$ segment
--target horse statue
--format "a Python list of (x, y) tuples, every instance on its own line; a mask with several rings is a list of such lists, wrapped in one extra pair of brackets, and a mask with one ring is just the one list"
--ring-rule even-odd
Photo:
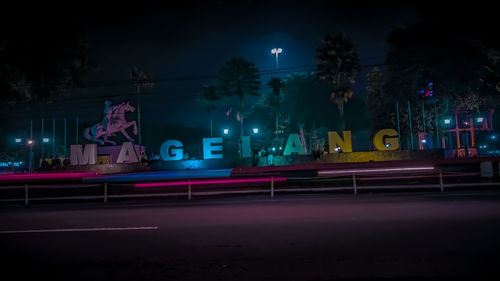
[(116, 136), (116, 132), (121, 132), (128, 141), (132, 142), (135, 140), (130, 137), (126, 131), (127, 128), (133, 126), (133, 134), (137, 136), (137, 126), (136, 121), (130, 121), (130, 122), (125, 119), (125, 112), (134, 112), (135, 108), (128, 103), (122, 102), (121, 104), (114, 106), (110, 106), (110, 102), (106, 100), (105, 118), (104, 116), (103, 122), (96, 123), (91, 127), (86, 128), (84, 131), (84, 135), (86, 139), (96, 142), (100, 144), (108, 143), (116, 145), (116, 142), (107, 139), (111, 136)]

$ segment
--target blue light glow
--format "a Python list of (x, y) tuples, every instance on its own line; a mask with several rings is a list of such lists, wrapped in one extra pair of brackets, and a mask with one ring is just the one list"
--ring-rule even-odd
[(223, 177), (228, 177), (231, 175), (232, 169), (211, 169), (209, 170), (196, 170), (174, 171), (149, 172), (141, 173), (137, 173), (113, 175), (104, 175), (99, 178), (94, 178), (84, 179), (85, 182), (118, 182), (141, 181), (161, 180), (178, 179), (200, 178)]

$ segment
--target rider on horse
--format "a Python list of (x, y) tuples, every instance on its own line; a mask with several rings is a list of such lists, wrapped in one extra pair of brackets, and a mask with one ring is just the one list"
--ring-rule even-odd
[[(110, 136), (114, 136), (116, 132), (121, 132), (125, 138), (129, 141), (133, 142), (133, 138), (131, 138), (125, 130), (129, 127), (133, 126), (134, 129), (133, 134), (137, 136), (137, 126), (135, 121), (128, 122), (125, 118), (125, 112), (132, 112), (136, 109), (128, 103), (122, 102), (121, 104), (112, 106), (110, 100), (105, 101), (104, 117), (101, 122), (95, 124), (91, 127), (86, 128), (84, 131), (84, 136), (89, 140), (101, 143), (101, 144), (106, 143), (117, 144), (113, 141), (107, 139)], [(103, 139), (101, 140), (101, 136)]]
[(110, 136), (109, 129), (109, 124), (111, 120), (111, 116), (113, 111), (116, 107), (117, 106), (111, 106), (111, 101), (107, 100), (105, 102), (104, 117), (102, 121), (102, 125), (104, 130), (106, 131), (106, 135), (109, 136)]

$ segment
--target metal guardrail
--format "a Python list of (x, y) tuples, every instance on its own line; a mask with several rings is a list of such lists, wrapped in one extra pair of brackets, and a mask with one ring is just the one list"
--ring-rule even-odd
[[(148, 183), (144, 183), (134, 184), (135, 187), (145, 188), (155, 186), (171, 186), (186, 187), (186, 192), (180, 192), (133, 194), (109, 194), (109, 190), (110, 184), (119, 186), (119, 184), (106, 182), (102, 183), (72, 185), (79, 188), (86, 187), (95, 187), (102, 188), (102, 195), (72, 196), (30, 197), (30, 191), (34, 189), (42, 189), (47, 188), (47, 185), (40, 185), (25, 183), (22, 185), (3, 187), (0, 189), (24, 189), (24, 198), (0, 199), (0, 202), (24, 202), (27, 206), (30, 202), (37, 201), (70, 200), (102, 200), (105, 204), (111, 199), (138, 198), (165, 197), (182, 197), (186, 196), (189, 201), (194, 195), (199, 196), (240, 194), (262, 194), (269, 193), (271, 198), (277, 193), (300, 192), (318, 192), (352, 190), (353, 194), (358, 195), (358, 190), (395, 189), (438, 189), (444, 193), (445, 188), (474, 186), (479, 187), (483, 187), (500, 186), (500, 182), (451, 183), (445, 184), (443, 178), (447, 176), (453, 177), (455, 173), (444, 173), (439, 169), (425, 169), (389, 171), (385, 167), (381, 169), (349, 170), (335, 171), (327, 170), (318, 172), (316, 177), (299, 177), (295, 178), (291, 177), (286, 178), (272, 176), (264, 178), (196, 180), (190, 179), (178, 182)], [(416, 173), (428, 177), (434, 177), (440, 179), (437, 183), (401, 185), (379, 185), (359, 186), (358, 182), (364, 176), (373, 176), (386, 174), (390, 172), (393, 174), (382, 179), (396, 179), (404, 177), (409, 173)], [(348, 186), (322, 187), (288, 187), (276, 188), (274, 183), (281, 182), (299, 180), (311, 183), (315, 181), (327, 180), (332, 180), (340, 177), (352, 181), (352, 185)], [(267, 188), (263, 189), (231, 190), (224, 189), (215, 191), (201, 191), (193, 192), (192, 187), (196, 185), (206, 185), (215, 184), (219, 185), (228, 184), (234, 185), (247, 182), (268, 183)], [(64, 186), (50, 185), (50, 189), (68, 189), (72, 187)], [(477, 175), (477, 173), (466, 173), (466, 176), (470, 176)], [(373, 177), (369, 180), (377, 180)]]

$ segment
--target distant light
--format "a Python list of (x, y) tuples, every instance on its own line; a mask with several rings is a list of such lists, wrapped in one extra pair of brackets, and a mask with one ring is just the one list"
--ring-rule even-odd
[(280, 145), (279, 150), (282, 150), (282, 147)]
[(274, 147), (272, 147), (272, 151), (276, 151), (276, 148)]
[(224, 135), (228, 135), (229, 131), (229, 129), (223, 129), (223, 131)]
[(496, 139), (496, 136), (495, 135), (491, 135), (490, 139), (491, 138), (492, 139)]
[(43, 138), (43, 140), (41, 140), (45, 143), (48, 143), (49, 142), (49, 138)]
[(259, 129), (257, 128), (253, 128), (252, 130), (254, 134), (257, 134), (259, 131)]
[(422, 139), (422, 143), (426, 143), (426, 139)]
[(20, 138), (15, 138), (15, 143), (21, 143), (22, 141), (22, 139)]
[(32, 145), (34, 142), (34, 141), (30, 139), (30, 140), (27, 141), (28, 145)]
[(445, 125), (446, 124), (450, 124), (451, 123), (451, 119), (448, 118), (444, 120)]
[(340, 151), (341, 148), (339, 146), (334, 149), (336, 152)]
[(484, 120), (484, 118), (482, 117), (477, 117), (476, 120), (477, 123), (482, 123)]
[(386, 143), (385, 145), (386, 147), (390, 147), (392, 145), (390, 143)]

